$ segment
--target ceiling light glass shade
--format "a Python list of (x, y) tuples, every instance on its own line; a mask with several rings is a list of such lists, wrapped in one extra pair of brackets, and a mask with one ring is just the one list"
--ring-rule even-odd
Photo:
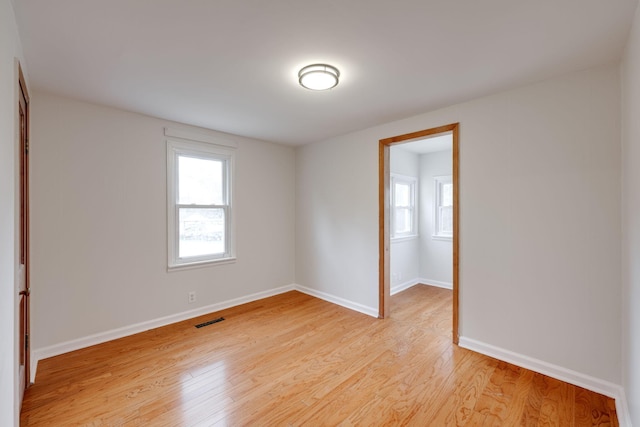
[(338, 84), (340, 72), (335, 67), (325, 64), (314, 64), (305, 67), (300, 70), (298, 74), (300, 85), (308, 89), (317, 91), (330, 89), (334, 87)]

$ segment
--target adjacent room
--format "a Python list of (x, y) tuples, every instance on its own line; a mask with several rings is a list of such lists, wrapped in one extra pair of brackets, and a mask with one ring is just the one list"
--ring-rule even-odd
[(393, 146), (390, 153), (391, 233), (391, 291), (392, 295), (417, 284), (429, 285), (453, 290), (453, 168), (452, 137), (451, 132), (426, 138)]
[(294, 2), (138, 0), (86, 1), (0, 0), (0, 426), (100, 425), (576, 425), (640, 425), (640, 138), (640, 17), (637, 0), (593, 0), (452, 2), (435, 0)]

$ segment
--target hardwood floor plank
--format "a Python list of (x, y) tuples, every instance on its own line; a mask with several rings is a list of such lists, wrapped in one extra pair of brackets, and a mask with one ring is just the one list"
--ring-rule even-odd
[(550, 392), (551, 382), (556, 381), (542, 374), (534, 373), (532, 380), (532, 385), (527, 396), (527, 403), (523, 412), (522, 421), (523, 425), (530, 426), (537, 426), (545, 422), (541, 420), (541, 413), (543, 402)]
[(589, 393), (590, 401), (591, 405), (592, 425), (601, 426), (610, 426), (615, 425), (610, 415), (610, 411), (609, 407), (607, 403), (608, 399), (604, 396), (593, 393)]
[(513, 365), (503, 362), (499, 362), (482, 394), (475, 406), (474, 411), (484, 414), (488, 419), (487, 423), (492, 425), (505, 423), (516, 390), (516, 383), (521, 374), (522, 369)]
[[(26, 391), (20, 425), (28, 426), (300, 426), (304, 425), (493, 426), (543, 425), (548, 426), (617, 425), (613, 400), (451, 344), (451, 294), (449, 290), (419, 285), (391, 297), (391, 317), (382, 321), (297, 292), (290, 292), (40, 361), (36, 384)], [(193, 325), (222, 316), (225, 320), (198, 330)]]
[[(452, 375), (453, 383), (453, 388), (450, 392), (449, 396), (446, 396), (446, 401), (441, 404), (433, 420), (431, 425), (453, 425), (462, 426), (467, 425), (473, 414), (476, 403), (482, 394), (490, 378), (498, 364), (498, 361), (490, 358), (481, 358), (481, 360), (474, 360), (476, 355), (470, 355), (467, 362), (473, 366), (473, 374), (461, 376), (456, 375)], [(464, 367), (468, 366), (467, 370), (471, 370), (471, 365), (461, 365), (459, 370), (465, 370)], [(458, 372), (457, 366), (454, 372)]]
[(543, 426), (571, 427), (575, 425), (574, 420), (574, 410), (573, 403), (574, 401), (575, 387), (555, 379), (548, 378), (548, 392), (543, 401), (540, 410), (540, 415), (538, 425)]
[(581, 388), (577, 388), (575, 392), (574, 399), (574, 403), (575, 407), (574, 412), (574, 417), (576, 425), (581, 426), (592, 426), (591, 403), (591, 397), (589, 391)]
[(603, 396), (602, 396), (606, 401), (606, 406), (608, 407), (609, 411), (609, 415), (611, 422), (611, 426), (615, 427), (619, 427), (619, 421), (617, 415), (616, 409), (615, 400), (607, 398)]

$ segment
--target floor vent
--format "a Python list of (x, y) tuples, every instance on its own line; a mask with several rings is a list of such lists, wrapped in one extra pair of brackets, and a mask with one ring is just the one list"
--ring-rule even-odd
[(226, 320), (222, 317), (215, 319), (199, 324), (195, 325), (196, 328), (201, 328), (205, 326), (206, 326), (223, 321), (224, 320)]

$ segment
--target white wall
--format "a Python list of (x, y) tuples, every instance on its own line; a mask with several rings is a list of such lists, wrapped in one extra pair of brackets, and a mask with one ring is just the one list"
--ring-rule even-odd
[(617, 64), (569, 75), (298, 148), (296, 152), (296, 198), (297, 216), (296, 239), (296, 280), (301, 284), (376, 310), (378, 287), (378, 139), (460, 121), (461, 200), (460, 257), (460, 316), (462, 336), (620, 385), (620, 251), (620, 82)]
[(622, 230), (622, 314), (623, 349), (622, 356), (623, 378), (633, 425), (640, 426), (640, 270), (640, 104), (640, 8), (636, 12), (633, 26), (623, 60), (622, 71), (622, 92), (623, 96), (622, 119), (623, 124), (622, 129), (623, 138), (622, 151), (622, 213), (623, 217)]
[[(15, 124), (17, 115), (18, 89), (17, 83), (18, 79), (16, 60), (22, 58), (22, 51), (12, 3), (8, 0), (0, 0), (0, 425), (5, 426), (18, 425), (19, 407), (19, 383), (17, 375), (18, 353), (18, 339), (15, 328), (18, 314), (17, 305), (17, 262), (18, 204), (17, 199), (18, 171), (17, 128)], [(24, 61), (21, 60), (25, 74)]]
[(331, 295), (353, 303), (373, 315), (378, 311), (377, 287), (378, 279), (378, 175), (378, 156), (377, 139), (344, 137), (296, 148), (296, 226), (295, 230), (296, 252), (296, 283), (320, 293)]
[[(390, 267), (391, 291), (393, 294), (396, 290), (401, 290), (409, 285), (413, 285), (419, 276), (420, 258), (419, 238), (410, 238), (408, 239), (392, 240), (390, 247)], [(392, 146), (390, 149), (390, 172), (419, 179), (420, 173), (419, 156), (398, 146)], [(418, 208), (418, 217), (421, 216), (420, 208)], [(420, 184), (418, 184), (418, 191), (420, 191)], [(420, 228), (417, 232), (421, 233)]]
[[(294, 282), (294, 150), (289, 147), (201, 130), (237, 142), (234, 207), (237, 231), (237, 263), (167, 272), (166, 179), (166, 146), (163, 131), (164, 126), (185, 126), (158, 119), (36, 92), (32, 104), (32, 261), (33, 343), (36, 350), (116, 329), (290, 285)], [(188, 291), (197, 291), (197, 303), (187, 304)]]
[(433, 238), (435, 220), (434, 216), (435, 192), (434, 176), (452, 175), (452, 150), (425, 154), (420, 155), (420, 206), (421, 210), (420, 221), (420, 278), (427, 284), (452, 287), (453, 277), (453, 247), (452, 240), (439, 240)]

